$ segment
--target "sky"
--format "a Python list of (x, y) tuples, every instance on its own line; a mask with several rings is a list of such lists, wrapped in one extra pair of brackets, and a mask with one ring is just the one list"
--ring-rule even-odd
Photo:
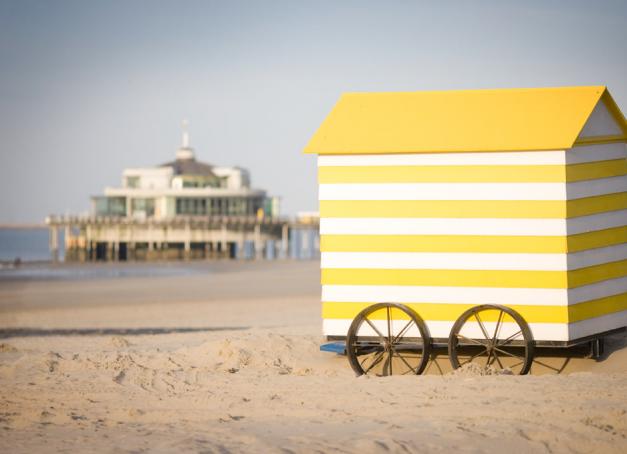
[(607, 85), (623, 112), (627, 112), (627, 1), (369, 1), (219, 1), (62, 1), (0, 0), (0, 223), (41, 223), (48, 214), (86, 213), (90, 208), (89, 196), (101, 194), (105, 186), (119, 186), (123, 168), (152, 166), (172, 160), (181, 139), (181, 119), (189, 119), (190, 139), (198, 160), (217, 165), (238, 165), (250, 169), (253, 185), (281, 198), (285, 214), (317, 209), (316, 158), (301, 151), (343, 91), (402, 91), (583, 85)]

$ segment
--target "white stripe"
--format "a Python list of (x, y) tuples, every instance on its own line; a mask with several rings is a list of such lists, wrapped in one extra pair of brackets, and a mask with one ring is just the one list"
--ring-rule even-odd
[(568, 293), (566, 289), (495, 288), (412, 286), (380, 286), (338, 285), (322, 285), (322, 302), (353, 302), (376, 303), (381, 302), (414, 303), (467, 304), (501, 304), (505, 302), (516, 305), (536, 305), (540, 306), (551, 305), (561, 306), (568, 304)]
[(376, 183), (372, 184), (319, 184), (319, 200), (566, 200), (566, 183), (384, 183), (386, 184)]
[(601, 195), (624, 192), (627, 192), (627, 176), (619, 176), (615, 177), (605, 178), (569, 183), (566, 186), (567, 199), (570, 200)]
[(569, 254), (562, 253), (443, 253), (399, 252), (321, 252), (321, 269), (327, 269), (337, 268), (342, 269), (426, 269), (449, 270), (510, 270), (551, 271), (566, 271), (627, 259), (627, 243), (619, 245), (578, 252)]
[(627, 277), (612, 279), (571, 289), (568, 289), (568, 294), (569, 304), (576, 304), (602, 298), (627, 292)]
[(627, 159), (627, 144), (621, 143), (615, 143), (613, 144), (606, 144), (596, 145), (580, 146), (567, 150), (566, 155), (566, 164), (575, 164), (599, 161), (621, 159)]
[(511, 235), (534, 236), (564, 236), (566, 232), (566, 219), (508, 219), (474, 218), (465, 219), (447, 218), (320, 218), (320, 234), (342, 234), (421, 235)]
[(376, 303), (381, 302), (414, 303), (467, 304), (500, 304), (546, 306), (562, 306), (576, 304), (627, 292), (627, 276), (571, 289), (490, 288), (460, 287), (406, 286), (322, 285), (322, 302), (355, 302)]
[(427, 253), (405, 252), (322, 252), (321, 257), (321, 269), (341, 268), (358, 269), (421, 269), (454, 270), (530, 270), (567, 271), (567, 261), (566, 254), (521, 254), (491, 253)]
[(627, 225), (627, 209), (592, 215), (570, 218), (567, 221), (567, 234), (570, 235), (594, 231), (623, 226)]
[(567, 254), (568, 270), (573, 270), (602, 264), (627, 259), (627, 243), (598, 248), (586, 250), (574, 253)]
[(580, 146), (564, 151), (493, 152), (485, 153), (437, 153), (403, 154), (357, 155), (318, 155), (318, 166), (400, 166), (405, 165), (414, 166), (467, 165), (553, 165), (574, 164), (627, 158), (627, 145), (620, 143), (608, 144)]
[(549, 236), (564, 236), (622, 226), (627, 224), (627, 209), (611, 212), (566, 219), (510, 219), (488, 218), (339, 218), (320, 218), (320, 235), (343, 234), (366, 235), (374, 234), (387, 235), (479, 235), (488, 236), (492, 235)]
[(376, 183), (344, 184), (319, 184), (319, 200), (569, 200), (627, 191), (627, 175), (576, 182), (567, 184), (563, 183)]
[[(535, 341), (569, 341), (569, 324), (565, 323), (529, 323)], [(581, 337), (605, 330), (602, 326), (613, 326), (615, 327), (624, 326), (627, 316), (623, 315), (599, 317), (599, 319), (607, 317), (610, 322), (597, 328), (594, 323), (587, 323), (597, 319), (592, 319), (588, 321), (582, 321), (572, 326), (581, 325), (574, 329), (573, 333)], [(350, 319), (323, 319), (323, 334), (326, 336), (346, 336), (352, 320)], [(454, 321), (426, 321), (430, 336), (433, 338), (448, 339)], [(588, 334), (578, 335), (583, 332)], [(627, 314), (627, 310), (626, 312), (620, 314)], [(597, 331), (591, 331), (595, 329), (596, 327)]]
[(318, 166), (400, 166), (404, 165), (415, 166), (464, 165), (560, 165), (565, 163), (565, 151), (556, 151), (501, 152), (477, 153), (437, 153), (403, 154), (357, 155), (318, 155)]
[(576, 339), (597, 334), (619, 328), (627, 326), (627, 310), (624, 311), (593, 318), (570, 324), (569, 327), (570, 339)]

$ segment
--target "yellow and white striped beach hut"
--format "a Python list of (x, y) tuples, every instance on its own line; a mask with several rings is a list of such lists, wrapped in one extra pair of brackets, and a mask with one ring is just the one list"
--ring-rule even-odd
[(432, 339), (447, 339), (458, 316), (475, 305), (496, 304), (513, 308), (528, 324), (536, 342), (566, 343), (627, 326), (627, 122), (605, 86), (343, 94), (304, 150), (318, 155), (323, 333), (330, 338), (345, 338), (355, 316), (373, 303), (395, 302), (414, 310), (425, 322)]

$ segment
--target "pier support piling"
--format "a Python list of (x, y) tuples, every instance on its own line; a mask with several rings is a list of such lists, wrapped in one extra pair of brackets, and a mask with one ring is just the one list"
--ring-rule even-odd
[[(175, 218), (163, 220), (143, 220), (120, 217), (51, 217), (46, 220), (49, 227), (49, 247), (52, 260), (59, 261), (63, 255), (62, 247), (66, 248), (65, 261), (113, 261), (199, 259), (237, 258), (241, 259), (287, 258), (300, 247), (300, 229), (310, 229), (316, 233), (313, 248), (318, 248), (317, 225), (296, 223), (281, 219), (261, 219), (254, 217), (220, 216), (199, 218)], [(63, 232), (66, 239), (65, 245), (60, 243)], [(293, 236), (299, 236), (297, 245)]]
[(288, 249), (289, 245), (289, 225), (287, 224), (283, 224), (282, 227), (281, 243), (281, 247), (280, 258), (285, 259), (289, 258), (289, 253)]
[(258, 261), (259, 260), (263, 258), (263, 245), (261, 241), (261, 228), (260, 224), (256, 223), (254, 229), (254, 241), (255, 257)]
[(57, 226), (51, 225), (49, 231), (49, 247), (51, 254), (51, 258), (54, 263), (59, 262), (59, 249), (58, 230)]

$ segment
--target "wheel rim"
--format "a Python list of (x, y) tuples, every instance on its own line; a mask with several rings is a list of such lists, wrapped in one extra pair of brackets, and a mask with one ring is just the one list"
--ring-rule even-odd
[(426, 325), (412, 310), (403, 305), (392, 303), (380, 303), (368, 307), (357, 315), (350, 326), (347, 337), (347, 352), (350, 365), (357, 375), (367, 374), (380, 376), (395, 375), (414, 375), (419, 374), (424, 370), (429, 358), (430, 341)]
[(517, 312), (508, 307), (496, 305), (480, 305), (472, 308), (463, 313), (457, 320), (452, 329), (449, 338), (449, 356), (452, 367), (456, 369), (471, 363), (479, 366), (484, 370), (509, 371), (513, 374), (523, 375), (529, 372), (533, 361), (534, 345), (532, 334), (526, 322)]

